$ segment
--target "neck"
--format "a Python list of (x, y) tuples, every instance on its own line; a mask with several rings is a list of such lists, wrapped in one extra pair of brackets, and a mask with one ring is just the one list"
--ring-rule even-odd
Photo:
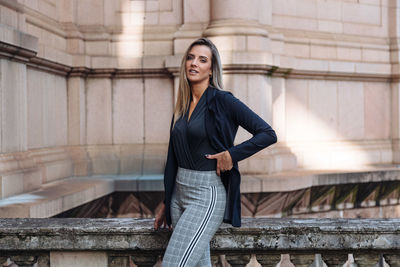
[(191, 87), (192, 99), (194, 102), (197, 102), (200, 98), (204, 92), (208, 87), (209, 85), (208, 80), (207, 83), (195, 84), (194, 83)]

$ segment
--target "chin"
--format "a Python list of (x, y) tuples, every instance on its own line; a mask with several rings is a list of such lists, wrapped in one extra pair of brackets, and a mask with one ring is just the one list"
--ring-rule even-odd
[(204, 79), (189, 79), (188, 77), (188, 81), (192, 84), (195, 84), (204, 82), (206, 80)]

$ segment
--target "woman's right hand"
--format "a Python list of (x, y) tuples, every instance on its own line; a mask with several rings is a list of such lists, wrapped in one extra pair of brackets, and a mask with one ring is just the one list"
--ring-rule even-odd
[[(154, 229), (157, 230), (161, 227), (159, 226), (163, 226), (164, 229), (167, 225), (167, 223), (165, 213), (165, 204), (163, 203), (161, 208), (157, 214), (156, 215), (154, 223)], [(172, 229), (171, 226), (169, 226), (167, 227), (171, 230)]]

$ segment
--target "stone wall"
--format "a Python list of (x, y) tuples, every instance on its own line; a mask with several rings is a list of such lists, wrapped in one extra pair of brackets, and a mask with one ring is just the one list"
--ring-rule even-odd
[[(182, 55), (188, 44), (198, 37), (205, 36), (214, 41), (221, 53), (224, 69), (224, 86), (253, 109), (277, 130), (279, 143), (239, 163), (243, 173), (271, 173), (300, 168), (322, 169), (355, 168), (362, 165), (397, 163), (400, 159), (400, 100), (398, 76), (398, 26), (399, 0), (328, 0), (229, 0), (225, 1), (163, 0), (16, 0), (0, 0), (1, 141), (0, 178), (0, 198), (32, 190), (47, 182), (75, 175), (82, 176), (105, 173), (127, 173), (136, 159), (142, 159), (144, 151), (150, 151), (157, 163), (150, 172), (162, 173), (168, 133), (178, 81), (177, 76)], [(250, 136), (241, 128), (236, 141), (237, 144)], [(126, 144), (139, 149), (124, 150)]]

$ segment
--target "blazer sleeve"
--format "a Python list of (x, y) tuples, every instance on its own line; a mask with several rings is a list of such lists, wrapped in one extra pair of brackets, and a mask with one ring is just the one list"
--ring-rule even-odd
[[(174, 152), (171, 135), (172, 131), (172, 127), (174, 118), (172, 118), (172, 120), (170, 130), (170, 134), (168, 148), (167, 158), (164, 173), (164, 185), (165, 191), (166, 193), (169, 191), (167, 190), (171, 188), (171, 183), (173, 183), (173, 179), (175, 178), (177, 171), (177, 167), (178, 165), (176, 157)], [(165, 205), (167, 194), (166, 194), (165, 193), (164, 203)]]
[(235, 124), (241, 126), (253, 135), (253, 137), (243, 142), (228, 149), (229, 154), (230, 153), (233, 162), (237, 162), (246, 158), (261, 150), (266, 147), (271, 145), (277, 142), (277, 137), (275, 132), (267, 122), (266, 122), (242, 102), (231, 94), (225, 94), (227, 109), (228, 113)]

